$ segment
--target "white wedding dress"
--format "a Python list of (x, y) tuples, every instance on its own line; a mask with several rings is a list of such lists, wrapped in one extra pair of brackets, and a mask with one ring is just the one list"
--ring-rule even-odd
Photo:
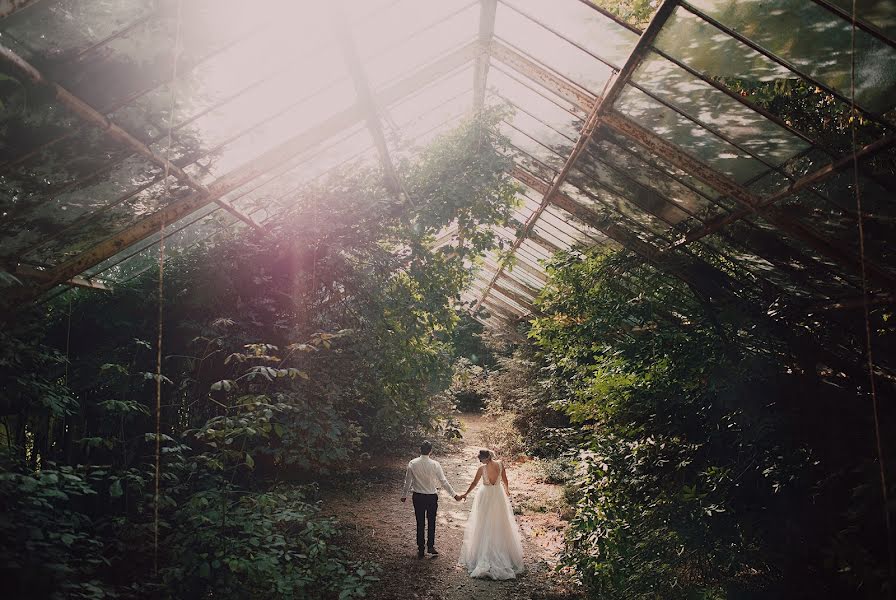
[(512, 579), (524, 571), (524, 566), (520, 531), (514, 517), (510, 503), (501, 483), (501, 473), (504, 464), (498, 463), (499, 469), (498, 476), (494, 482), (489, 482), (487, 469), (483, 469), (482, 482), (475, 495), (466, 527), (458, 564), (466, 568), (471, 577), (498, 579)]

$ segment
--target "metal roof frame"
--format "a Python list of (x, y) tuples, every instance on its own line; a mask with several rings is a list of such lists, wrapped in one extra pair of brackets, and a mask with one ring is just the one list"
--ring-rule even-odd
[[(656, 46), (654, 41), (678, 7), (842, 102), (850, 100), (796, 66), (682, 0), (665, 0), (643, 33), (585, 0), (573, 0), (595, 11), (605, 24), (640, 36), (623, 64), (599, 55), (540, 18), (506, 0), (479, 0), (478, 32), (471, 32), (472, 40), (374, 91), (345, 15), (337, 8), (330, 19), (355, 91), (355, 104), (206, 184), (185, 169), (203, 169), (202, 160), (277, 116), (275, 112), (207, 151), (171, 161), (152, 148), (151, 140), (118, 124), (109, 116), (171, 81), (169, 77), (140, 86), (109, 106), (94, 108), (8, 48), (0, 48), (0, 60), (33, 82), (51, 88), (56, 99), (109, 139), (159, 167), (192, 192), (135, 221), (77, 255), (31, 274), (35, 285), (13, 294), (19, 302), (34, 298), (55, 285), (82, 279), (93, 288), (95, 281), (80, 274), (131, 246), (142, 248), (125, 256), (119, 263), (153, 245), (151, 236), (195, 213), (177, 232), (221, 209), (263, 234), (263, 227), (253, 219), (264, 207), (244, 212), (231, 203), (297, 168), (295, 158), (359, 124), (365, 124), (380, 158), (388, 190), (403, 195), (400, 177), (391, 158), (384, 124), (396, 129), (384, 109), (473, 66), (472, 86), (439, 103), (438, 108), (472, 94), (471, 113), (482, 111), (490, 92), (508, 103), (531, 124), (569, 141), (572, 148), (564, 157), (537, 135), (506, 121), (531, 150), (542, 146), (557, 162), (551, 167), (524, 149), (511, 145), (517, 163), (510, 175), (542, 196), (539, 202), (519, 211), (520, 229), (498, 232), (511, 243), (509, 252), (493, 266), (472, 309), (486, 305), (506, 312), (503, 321), (528, 310), (545, 276), (539, 262), (572, 244), (618, 244), (695, 285), (702, 285), (695, 267), (707, 274), (708, 263), (681, 269), (681, 256), (697, 256), (687, 248), (695, 242), (731, 262), (742, 251), (770, 263), (817, 298), (828, 294), (813, 282), (813, 276), (835, 269), (849, 275), (841, 280), (852, 287), (863, 266), (852, 250), (778, 208), (779, 203), (805, 191), (824, 205), (832, 204), (816, 187), (854, 162), (839, 156), (781, 118)], [(784, 164), (761, 154), (712, 124), (651, 92), (631, 77), (646, 56), (657, 56), (808, 145)], [(742, 184), (624, 114), (615, 105), (627, 85), (766, 168)], [(499, 3), (613, 72), (600, 96), (539, 62), (494, 32)], [(491, 69), (552, 103), (580, 125), (574, 137), (513, 99), (487, 90)], [(1, 258), (23, 274), (30, 268), (26, 256), (50, 244), (163, 180), (157, 175), (147, 184), (110, 200), (14, 255)], [(645, 184), (616, 161), (625, 154), (656, 168), (663, 177), (693, 194), (693, 205), (682, 204), (674, 186), (661, 189)], [(138, 16), (68, 57), (68, 65), (79, 64), (158, 15), (156, 11)], [(11, 172), (85, 130), (75, 126), (0, 164), (0, 173)], [(213, 44), (179, 69), (185, 74), (257, 34), (252, 30)], [(864, 109), (863, 114), (881, 126), (888, 134), (856, 151), (858, 161), (876, 156), (894, 146), (893, 123)], [(280, 74), (276, 71), (243, 86), (173, 125), (178, 130)], [(47, 203), (108, 174), (128, 155), (53, 189), (41, 202)], [(407, 31), (375, 54), (380, 55), (468, 10), (477, 2), (468, 2), (417, 29)], [(896, 273), (867, 257), (864, 266), (873, 285), (887, 290), (896, 287)], [(55, 0), (0, 0), (0, 30), (5, 18)], [(798, 175), (789, 168), (812, 152), (828, 158), (827, 163)], [(894, 40), (874, 25), (859, 18), (855, 26), (889, 47), (896, 47)], [(625, 203), (625, 211), (570, 181), (573, 176)], [(749, 186), (774, 172), (783, 185), (763, 195)], [(812, 0), (837, 18), (851, 22), (851, 15), (828, 0)], [(623, 191), (581, 162), (587, 158), (626, 187)], [(771, 294), (781, 289), (757, 270), (746, 270)], [(595, 149), (605, 142), (622, 151), (618, 156), (601, 156)], [(730, 227), (741, 222), (756, 234), (745, 237)], [(605, 131), (631, 143), (627, 147), (603, 136)], [(785, 235), (770, 239), (765, 223)], [(524, 278), (512, 276), (513, 255)], [(749, 239), (778, 243), (752, 248)], [(151, 118), (147, 121), (159, 133), (167, 130)], [(210, 203), (218, 203), (218, 209), (196, 213)], [(806, 271), (792, 267), (788, 261), (797, 259)], [(709, 284), (709, 294), (720, 293), (714, 284)], [(694, 210), (705, 204), (712, 214)], [(423, 113), (405, 124), (421, 121)], [(429, 130), (459, 118), (454, 116)], [(785, 249), (790, 259), (777, 255)]]

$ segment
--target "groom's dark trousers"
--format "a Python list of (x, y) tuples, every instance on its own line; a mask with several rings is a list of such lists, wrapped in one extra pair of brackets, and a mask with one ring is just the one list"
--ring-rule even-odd
[(433, 548), (435, 535), (435, 522), (438, 503), (438, 494), (422, 494), (414, 492), (412, 498), (415, 514), (417, 531), (416, 532), (417, 545), (419, 550), (423, 552), (424, 546), (424, 523), (428, 521), (426, 545), (427, 548)]

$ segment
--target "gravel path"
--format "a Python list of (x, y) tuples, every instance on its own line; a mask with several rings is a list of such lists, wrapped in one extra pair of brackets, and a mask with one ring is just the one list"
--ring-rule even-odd
[[(554, 570), (562, 545), (564, 522), (560, 517), (561, 491), (559, 487), (541, 482), (534, 463), (524, 462), (507, 466), (512, 501), (523, 535), (527, 572), (516, 580), (498, 582), (469, 578), (465, 571), (456, 565), (472, 498), (464, 502), (457, 502), (440, 492), (435, 548), (441, 553), (437, 558), (417, 559), (413, 510), (410, 499), (402, 505), (399, 499), (406, 463), (412, 456), (367, 463), (358, 479), (323, 492), (323, 507), (325, 512), (339, 519), (343, 526), (347, 544), (356, 558), (378, 563), (382, 568), (381, 581), (369, 596), (374, 599), (411, 598), (450, 600), (500, 600), (507, 599), (564, 600), (577, 598)], [(466, 490), (479, 465), (475, 458), (483, 428), (490, 426), (487, 418), (466, 414), (462, 419), (465, 437), (446, 454), (433, 453), (433, 457), (442, 464), (448, 480), (459, 494)]]

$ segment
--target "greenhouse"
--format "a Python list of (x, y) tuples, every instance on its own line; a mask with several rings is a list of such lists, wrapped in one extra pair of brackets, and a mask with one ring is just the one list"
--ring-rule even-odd
[(12, 598), (614, 598), (637, 599), (896, 598), (896, 259), (891, 248), (896, 219), (896, 3), (892, 0), (335, 0), (0, 0), (0, 385), (2, 405), (3, 590)]

